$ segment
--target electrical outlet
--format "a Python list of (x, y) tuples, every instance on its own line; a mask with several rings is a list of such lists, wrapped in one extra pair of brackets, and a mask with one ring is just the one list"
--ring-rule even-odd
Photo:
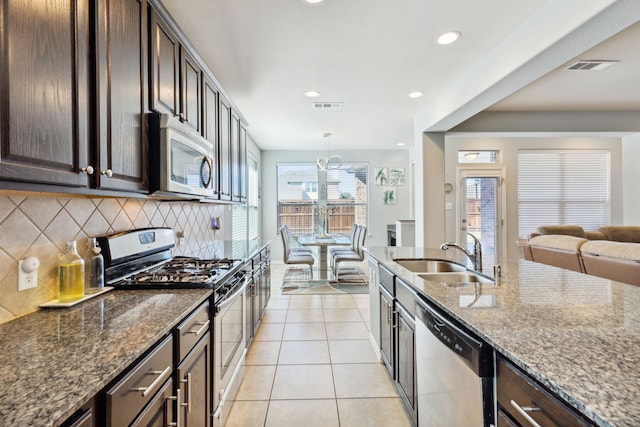
[(24, 260), (20, 260), (18, 264), (18, 291), (22, 291), (37, 287), (38, 277), (38, 272), (39, 262), (36, 257), (31, 257)]

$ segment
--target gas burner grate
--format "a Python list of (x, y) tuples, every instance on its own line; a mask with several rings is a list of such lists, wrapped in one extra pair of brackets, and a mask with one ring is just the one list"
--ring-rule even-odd
[(195, 270), (222, 269), (230, 269), (239, 261), (227, 258), (205, 260), (197, 258), (185, 257), (176, 257), (165, 264), (165, 268), (170, 269), (188, 269)]

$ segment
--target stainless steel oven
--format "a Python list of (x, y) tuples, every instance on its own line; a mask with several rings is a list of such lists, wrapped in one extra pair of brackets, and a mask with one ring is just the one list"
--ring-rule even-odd
[(214, 377), (214, 392), (213, 396), (214, 402), (213, 427), (223, 426), (228, 415), (244, 374), (244, 361), (246, 349), (245, 328), (245, 316), (247, 304), (245, 294), (250, 278), (241, 268), (216, 291), (214, 310), (214, 365), (213, 369)]
[(178, 118), (167, 115), (151, 114), (149, 119), (150, 125), (150, 180), (150, 191), (152, 195), (164, 197), (211, 197), (213, 193), (213, 166), (214, 148), (212, 144), (192, 129), (180, 122)]

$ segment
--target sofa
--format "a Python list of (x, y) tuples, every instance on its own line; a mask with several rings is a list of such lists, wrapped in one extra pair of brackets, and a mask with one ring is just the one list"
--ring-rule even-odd
[(522, 245), (523, 253), (525, 259), (609, 279), (640, 286), (640, 226), (604, 226), (595, 231), (586, 232), (580, 225), (554, 225), (538, 227), (535, 233), (531, 233), (527, 242)]

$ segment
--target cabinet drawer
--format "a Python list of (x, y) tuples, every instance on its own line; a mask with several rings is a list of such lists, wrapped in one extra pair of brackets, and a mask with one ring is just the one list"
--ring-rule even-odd
[(171, 378), (173, 363), (173, 336), (168, 336), (159, 344), (142, 360), (130, 369), (128, 373), (116, 384), (106, 391), (107, 426), (123, 426), (129, 424), (153, 398), (156, 393), (161, 389), (165, 382)]
[(395, 295), (394, 280), (394, 274), (389, 270), (384, 267), (385, 266), (379, 265), (379, 281), (382, 286), (393, 295)]
[(209, 331), (210, 321), (209, 301), (207, 301), (197, 309), (176, 328), (176, 338), (178, 350), (178, 362), (183, 360), (186, 356), (202, 337)]
[[(500, 411), (508, 413), (511, 418), (521, 425), (527, 427), (534, 425), (522, 413), (526, 413), (529, 417), (541, 426), (556, 426), (560, 427), (579, 426), (588, 426), (593, 425), (580, 414), (545, 390), (532, 379), (526, 376), (509, 363), (500, 358), (497, 364), (497, 400)], [(504, 422), (499, 425), (513, 425)], [(503, 416), (502, 422), (508, 417)]]
[(415, 292), (413, 291), (411, 286), (398, 277), (396, 277), (396, 299), (411, 316), (413, 318), (415, 318), (415, 303), (417, 296)]

